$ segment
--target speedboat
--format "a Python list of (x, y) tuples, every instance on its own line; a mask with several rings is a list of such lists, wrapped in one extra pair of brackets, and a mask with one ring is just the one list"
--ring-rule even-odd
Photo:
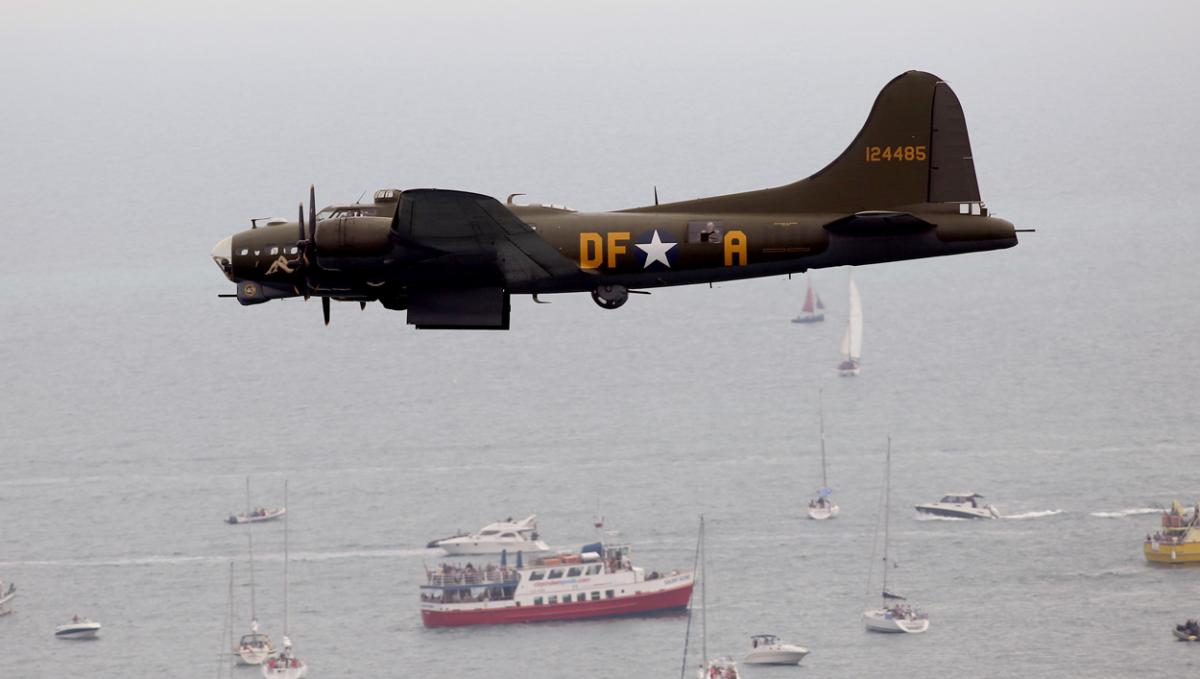
[(12, 612), (12, 606), (16, 593), (15, 585), (9, 583), (6, 590), (4, 586), (6, 584), (0, 580), (0, 615), (5, 615)]
[(749, 664), (784, 665), (791, 665), (798, 664), (809, 653), (808, 649), (796, 645), (780, 643), (776, 635), (763, 634), (751, 636), (751, 649), (742, 662)]
[(945, 495), (940, 501), (915, 505), (915, 509), (919, 512), (931, 515), (952, 518), (975, 519), (992, 519), (999, 518), (999, 514), (992, 505), (982, 505), (976, 501), (984, 497), (976, 493), (954, 493)]
[(448, 538), (431, 542), (429, 546), (442, 548), (448, 555), (455, 556), (482, 555), (496, 555), (506, 552), (510, 553), (521, 552), (527, 556), (534, 557), (552, 552), (545, 542), (540, 540), (537, 533), (536, 515), (531, 514), (523, 520), (514, 522), (511, 518), (486, 525), (476, 533)]
[(709, 659), (706, 664), (700, 668), (698, 675), (698, 679), (739, 679), (740, 676), (738, 672), (736, 662), (731, 658), (727, 656)]
[(101, 624), (87, 619), (81, 619), (76, 614), (70, 622), (56, 627), (55, 636), (61, 639), (88, 639), (96, 637), (101, 628)]
[(876, 632), (917, 634), (926, 632), (929, 627), (929, 620), (927, 615), (906, 603), (897, 603), (892, 605), (884, 605), (878, 608), (868, 609), (863, 612), (863, 620), (867, 630)]

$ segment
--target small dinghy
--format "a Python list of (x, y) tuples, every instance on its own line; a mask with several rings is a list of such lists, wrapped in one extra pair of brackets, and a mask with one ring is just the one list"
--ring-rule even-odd
[(231, 514), (225, 519), (226, 524), (234, 525), (254, 523), (268, 521), (283, 517), (287, 513), (286, 502), (284, 507), (252, 507), (251, 502), (249, 476), (246, 480), (246, 512)]
[(1181, 641), (1188, 641), (1193, 642), (1200, 641), (1200, 623), (1196, 620), (1189, 620), (1182, 624), (1176, 625), (1173, 633), (1176, 638)]
[(16, 588), (12, 583), (8, 583), (6, 590), (4, 581), (0, 580), (0, 615), (5, 615), (12, 612), (13, 599), (16, 597)]
[(96, 638), (101, 628), (101, 624), (87, 619), (80, 619), (78, 615), (74, 615), (71, 622), (56, 627), (55, 636), (61, 639), (87, 639)]

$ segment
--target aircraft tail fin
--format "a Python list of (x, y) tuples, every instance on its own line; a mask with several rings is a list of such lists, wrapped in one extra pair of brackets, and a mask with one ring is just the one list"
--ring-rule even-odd
[(862, 129), (846, 149), (832, 162), (811, 176), (785, 186), (640, 209), (645, 211), (748, 212), (774, 212), (823, 211), (851, 213), (872, 210), (899, 210), (926, 203), (977, 202), (980, 197), (966, 124), (960, 103), (949, 85), (933, 74), (911, 70), (894, 78), (881, 90)]

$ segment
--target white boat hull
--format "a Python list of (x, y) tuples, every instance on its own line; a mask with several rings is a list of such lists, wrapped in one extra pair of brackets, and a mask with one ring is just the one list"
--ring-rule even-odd
[(241, 665), (252, 666), (261, 665), (274, 654), (274, 649), (260, 648), (239, 648), (235, 653), (237, 660), (237, 664)]
[(13, 602), (16, 595), (16, 591), (11, 591), (0, 596), (0, 615), (6, 615), (11, 613), (13, 609)]
[(832, 504), (824, 507), (819, 506), (815, 507), (810, 506), (807, 511), (809, 518), (813, 520), (826, 520), (836, 517), (840, 511), (838, 505)]
[(888, 610), (880, 608), (864, 611), (863, 616), (864, 625), (868, 631), (887, 633), (897, 633), (918, 634), (926, 632), (929, 626), (929, 620), (925, 618), (897, 618)]
[(976, 519), (993, 519), (998, 518), (998, 512), (990, 505), (979, 507), (962, 506), (944, 503), (929, 503), (915, 506), (916, 511), (928, 515), (949, 518)]
[(87, 639), (96, 638), (101, 628), (100, 623), (90, 622), (83, 622), (81, 623), (71, 623), (58, 626), (55, 631), (55, 637), (61, 639)]
[(746, 664), (771, 665), (797, 665), (810, 652), (802, 647), (786, 644), (754, 649), (746, 655), (743, 661)]
[(263, 664), (261, 670), (262, 676), (266, 679), (300, 679), (307, 675), (307, 665), (302, 663), (298, 666), (294, 667), (290, 666), (286, 667), (279, 665), (272, 669), (268, 664)]

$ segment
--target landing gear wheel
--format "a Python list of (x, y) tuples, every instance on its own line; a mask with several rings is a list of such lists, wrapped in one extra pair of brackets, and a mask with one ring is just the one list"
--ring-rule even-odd
[(629, 296), (629, 291), (625, 286), (619, 285), (606, 285), (597, 287), (590, 293), (595, 303), (602, 308), (607, 309), (616, 309), (625, 304)]

